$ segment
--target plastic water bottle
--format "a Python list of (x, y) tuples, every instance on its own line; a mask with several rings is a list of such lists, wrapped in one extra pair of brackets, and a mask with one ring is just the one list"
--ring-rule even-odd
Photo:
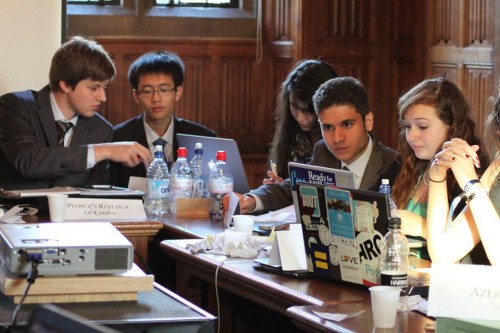
[(391, 188), (388, 179), (382, 179), (382, 182), (379, 189), (379, 192), (388, 195), (389, 202), (390, 206), (390, 217), (399, 217), (399, 213), (397, 205), (395, 203), (391, 194)]
[(221, 220), (223, 211), (222, 206), (222, 200), (223, 196), (233, 191), (233, 177), (229, 169), (226, 164), (226, 160), (227, 156), (225, 151), (217, 151), (216, 156), (216, 161), (215, 166), (211, 169), (209, 179), (210, 205), (210, 215), (213, 220)]
[(171, 171), (170, 194), (170, 211), (175, 214), (177, 211), (177, 199), (182, 198), (192, 198), (193, 182), (191, 169), (187, 160), (187, 149), (184, 147), (179, 147), (177, 151), (177, 160), (173, 165)]
[(147, 171), (147, 189), (145, 201), (145, 209), (146, 213), (149, 218), (158, 218), (167, 217), (169, 210), (169, 193), (170, 177), (167, 165), (164, 159), (163, 147), (160, 144), (155, 147), (154, 159)]
[(408, 310), (407, 302), (408, 284), (408, 276), (409, 262), (408, 258), (409, 250), (409, 246), (407, 238), (401, 231), (401, 218), (389, 218), (388, 232), (383, 238), (380, 246), (381, 254), (379, 262), (380, 278), (380, 284), (384, 285), (400, 287), (401, 289), (400, 299), (398, 307), (398, 310), (403, 311)]
[(196, 143), (195, 145), (194, 156), (191, 161), (190, 164), (193, 180), (193, 198), (208, 198), (208, 183), (209, 171), (207, 165), (203, 163), (203, 150), (202, 143)]

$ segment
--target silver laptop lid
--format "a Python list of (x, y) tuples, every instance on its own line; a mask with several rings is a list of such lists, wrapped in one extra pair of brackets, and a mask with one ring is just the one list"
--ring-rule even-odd
[(215, 161), (217, 151), (222, 150), (226, 151), (227, 155), (227, 159), (226, 163), (233, 175), (234, 181), (234, 191), (240, 193), (247, 193), (250, 189), (246, 174), (243, 165), (236, 141), (232, 139), (200, 136), (178, 133), (177, 136), (179, 147), (186, 147), (188, 151), (188, 158), (189, 162), (193, 158), (195, 145), (197, 143), (202, 143), (203, 147), (203, 161), (206, 165), (211, 160)]

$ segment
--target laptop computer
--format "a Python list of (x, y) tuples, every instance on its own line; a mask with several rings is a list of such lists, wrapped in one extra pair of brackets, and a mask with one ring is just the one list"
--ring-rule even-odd
[(234, 183), (233, 188), (235, 192), (242, 193), (247, 193), (250, 189), (248, 181), (238, 148), (236, 141), (232, 139), (200, 136), (178, 133), (177, 136), (179, 147), (186, 147), (188, 150), (188, 160), (192, 159), (194, 155), (195, 143), (202, 143), (203, 147), (203, 161), (206, 165), (211, 160), (215, 161), (217, 151), (222, 150), (226, 151), (227, 155), (227, 160), (226, 162), (233, 175)]
[(338, 186), (346, 188), (354, 188), (355, 186), (354, 174), (350, 171), (346, 170), (323, 167), (307, 164), (293, 162), (289, 162), (288, 164), (290, 184), (292, 192), (292, 198), (294, 203), (296, 216), (299, 217), (299, 212), (295, 203), (297, 202), (297, 191), (299, 183), (308, 183), (321, 185)]
[(380, 253), (379, 245), (387, 230), (390, 211), (388, 197), (382, 193), (363, 190), (334, 187), (313, 184), (297, 183), (297, 199), (294, 203), (299, 211), (297, 218), (301, 222), (309, 269), (313, 271), (315, 275), (334, 280), (368, 286), (377, 284), (378, 270), (378, 264)]

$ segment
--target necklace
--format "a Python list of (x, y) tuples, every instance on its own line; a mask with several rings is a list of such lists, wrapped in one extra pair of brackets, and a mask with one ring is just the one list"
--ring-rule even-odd
[[(410, 201), (413, 198), (418, 187), (424, 176), (425, 172), (420, 174), (416, 184), (412, 191), (412, 192), (410, 196)], [(425, 184), (425, 181), (424, 182)]]
[(426, 169), (423, 174), (423, 178), (422, 176), (425, 185), (428, 186), (429, 184), (427, 178), (427, 176), (429, 168), (426, 168)]
[(409, 204), (413, 201), (413, 205), (407, 209), (411, 212), (413, 212), (418, 205), (421, 199), (425, 196), (426, 192), (422, 193), (422, 195), (417, 199), (419, 200), (413, 200), (413, 199), (416, 192), (419, 186), (423, 179), (425, 185), (428, 186), (428, 181), (426, 180), (426, 176), (428, 169), (427, 167), (424, 171), (420, 173), (417, 182), (412, 191), (410, 196), (410, 200), (408, 202)]

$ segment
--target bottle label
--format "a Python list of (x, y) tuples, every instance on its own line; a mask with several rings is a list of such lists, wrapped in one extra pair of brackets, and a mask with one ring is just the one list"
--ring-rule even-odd
[(408, 283), (408, 275), (402, 272), (394, 271), (381, 271), (380, 275), (381, 285), (394, 286), (402, 288), (401, 292), (401, 296), (403, 296), (407, 295)]
[(190, 178), (177, 178), (173, 177), (170, 184), (171, 190), (191, 190), (193, 186), (193, 180)]
[(213, 179), (209, 181), (209, 189), (211, 193), (228, 193), (233, 191), (233, 182), (227, 182), (219, 178), (217, 179)]
[(169, 196), (169, 180), (167, 179), (149, 179), (147, 183), (148, 185), (148, 196), (152, 199), (161, 199), (168, 198)]

